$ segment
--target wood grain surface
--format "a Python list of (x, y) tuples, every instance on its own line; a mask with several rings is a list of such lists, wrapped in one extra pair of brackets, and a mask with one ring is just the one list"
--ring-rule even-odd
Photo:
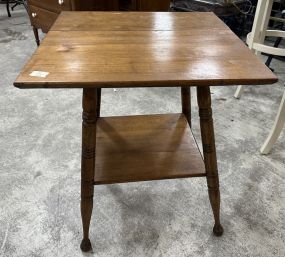
[[(268, 84), (277, 81), (276, 77), (230, 30), (227, 26), (212, 13), (208, 13), (130, 12), (62, 12), (41, 45), (24, 68), (14, 84), (20, 88), (77, 88), (132, 87), (153, 86), (160, 87), (226, 85), (251, 84)], [(31, 77), (30, 73), (35, 70), (49, 72), (47, 78)]]
[(95, 184), (104, 184), (128, 182), (163, 179), (168, 179), (190, 177), (205, 176), (205, 168), (203, 160), (194, 139), (187, 121), (183, 114), (168, 114), (166, 115), (148, 115), (117, 117), (99, 118), (97, 122), (96, 164), (95, 167)]

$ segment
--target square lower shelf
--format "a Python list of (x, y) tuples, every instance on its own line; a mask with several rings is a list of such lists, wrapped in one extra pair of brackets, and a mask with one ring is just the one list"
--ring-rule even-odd
[(166, 114), (164, 115), (146, 115), (99, 118), (97, 124), (96, 158), (95, 173), (95, 179), (94, 184), (107, 184), (129, 182), (154, 180), (205, 176), (205, 168), (203, 160), (190, 128), (184, 114)]

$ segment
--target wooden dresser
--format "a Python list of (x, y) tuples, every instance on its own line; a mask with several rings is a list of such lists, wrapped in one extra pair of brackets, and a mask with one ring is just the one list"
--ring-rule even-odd
[(38, 29), (40, 29), (45, 33), (47, 33), (61, 11), (117, 11), (121, 10), (130, 11), (168, 11), (170, 4), (170, 0), (155, 0), (157, 1), (149, 0), (28, 0), (29, 14), (35, 37), (37, 45), (40, 43), (38, 33)]
[(117, 0), (106, 0), (102, 1), (90, 0), (28, 0), (29, 13), (31, 24), (33, 27), (35, 38), (38, 46), (39, 42), (38, 29), (41, 29), (44, 33), (48, 32), (50, 28), (56, 19), (58, 15), (61, 11), (87, 11), (96, 10), (100, 11), (111, 10), (119, 10), (119, 5)]

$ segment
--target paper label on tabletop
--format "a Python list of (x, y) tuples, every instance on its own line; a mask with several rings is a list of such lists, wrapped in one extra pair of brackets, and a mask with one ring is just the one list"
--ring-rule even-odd
[(28, 75), (31, 75), (29, 76), (35, 77), (46, 78), (49, 74), (49, 72), (41, 71), (34, 71)]

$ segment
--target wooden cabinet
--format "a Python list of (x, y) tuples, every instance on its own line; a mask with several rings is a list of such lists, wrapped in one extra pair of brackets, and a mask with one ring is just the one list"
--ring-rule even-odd
[(168, 11), (170, 4), (170, 0), (104, 0), (28, 0), (29, 14), (35, 37), (37, 44), (39, 45), (38, 29), (40, 29), (45, 33), (47, 33), (61, 11), (116, 11), (120, 10), (131, 11)]

